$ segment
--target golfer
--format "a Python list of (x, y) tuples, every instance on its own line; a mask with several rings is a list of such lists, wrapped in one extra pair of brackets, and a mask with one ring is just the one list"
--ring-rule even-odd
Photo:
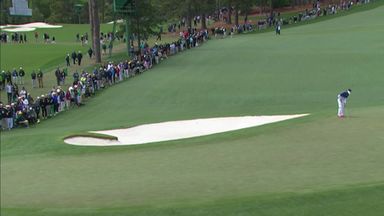
[(338, 106), (338, 116), (339, 118), (343, 118), (344, 117), (345, 107), (346, 102), (348, 97), (349, 97), (351, 93), (351, 89), (347, 89), (347, 90), (339, 94), (338, 94), (337, 98)]

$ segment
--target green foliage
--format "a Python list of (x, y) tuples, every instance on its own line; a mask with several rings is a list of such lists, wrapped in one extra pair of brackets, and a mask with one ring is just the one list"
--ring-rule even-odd
[(131, 15), (131, 25), (132, 31), (138, 35), (142, 35), (146, 38), (155, 33), (155, 29), (158, 29), (158, 26), (161, 22), (162, 21), (160, 16), (159, 15), (158, 11), (158, 7), (149, 0), (141, 0), (136, 2), (136, 7), (135, 11), (136, 12)]
[[(49, 22), (57, 23), (58, 22), (69, 23), (73, 23), (75, 19), (76, 12), (74, 8), (75, 4), (75, 0), (69, 0), (65, 1), (52, 1), (49, 6), (51, 12), (51, 16), (48, 19)], [(81, 10), (87, 10), (87, 8), (82, 7)]]

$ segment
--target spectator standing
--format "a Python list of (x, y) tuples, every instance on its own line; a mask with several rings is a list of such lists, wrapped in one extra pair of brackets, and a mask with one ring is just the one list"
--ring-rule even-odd
[(32, 88), (35, 88), (36, 86), (36, 81), (37, 73), (36, 75), (35, 70), (33, 70), (31, 74), (32, 84)]
[(106, 54), (107, 45), (106, 45), (104, 41), (102, 44), (103, 53)]
[(59, 67), (58, 67), (55, 72), (56, 80), (57, 80), (57, 84), (59, 87), (62, 79), (61, 77), (62, 75), (60, 70)]
[(72, 61), (73, 59), (73, 63), (75, 66), (76, 63), (77, 55), (75, 51), (73, 51), (71, 55)]
[(79, 67), (81, 65), (81, 61), (83, 56), (82, 55), (81, 51), (78, 51), (77, 58)]
[(70, 108), (72, 99), (71, 95), (71, 91), (73, 91), (73, 87), (69, 87), (67, 91), (66, 90), (65, 99), (65, 106), (67, 110)]
[(0, 129), (3, 130), (4, 130), (7, 122), (6, 121), (6, 110), (2, 103), (0, 101)]
[(66, 61), (66, 65), (69, 66), (70, 66), (70, 57), (68, 53), (65, 59)]
[(276, 27), (276, 36), (277, 34), (280, 35), (281, 33), (281, 25), (280, 21), (278, 21)]
[(77, 71), (75, 71), (73, 75), (74, 81), (76, 84), (79, 80), (79, 75)]
[(9, 104), (11, 104), (13, 98), (12, 91), (12, 84), (8, 82), (5, 88), (7, 93), (8, 103)]
[(43, 73), (41, 69), (39, 69), (39, 73), (38, 71), (37, 75), (39, 88), (43, 88)]
[(14, 68), (12, 72), (12, 79), (13, 83), (17, 83), (18, 81), (18, 73), (15, 68)]
[(0, 90), (3, 90), (5, 88), (6, 74), (4, 70), (3, 70), (0, 75)]
[(23, 68), (21, 67), (20, 66), (19, 75), (19, 84), (24, 84), (24, 80), (25, 72)]
[(19, 97), (26, 98), (27, 94), (27, 92), (25, 88), (26, 87), (22, 87), (22, 88), (19, 93)]
[(36, 32), (34, 33), (35, 39), (35, 41), (38, 42), (38, 38), (39, 36), (38, 32)]
[(8, 130), (11, 130), (13, 127), (13, 118), (14, 114), (13, 113), (13, 109), (10, 105), (6, 105), (6, 109), (5, 113), (6, 121), (7, 124), (6, 125)]
[(65, 80), (68, 75), (68, 68), (64, 68), (62, 71), (62, 76), (61, 74), (62, 78), (62, 84), (65, 85)]
[(42, 113), (42, 118), (45, 119), (46, 119), (48, 115), (47, 114), (47, 109), (48, 99), (44, 96), (46, 95), (41, 95), (40, 101), (40, 105)]
[(54, 92), (52, 93), (52, 97), (53, 113), (51, 113), (55, 116), (57, 112), (58, 114), (59, 110), (59, 98), (56, 92)]
[(93, 52), (92, 48), (90, 47), (88, 51), (89, 58), (92, 58)]
[(6, 76), (4, 77), (6, 77), (5, 81), (8, 83), (11, 83), (12, 85), (12, 75), (10, 71), (9, 70), (6, 72)]

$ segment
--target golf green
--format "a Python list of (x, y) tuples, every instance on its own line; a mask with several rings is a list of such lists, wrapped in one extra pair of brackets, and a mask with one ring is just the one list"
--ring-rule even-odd
[[(45, 121), (33, 128), (16, 130), (1, 133), (1, 214), (8, 215), (338, 215), (380, 215), (384, 210), (384, 123), (383, 67), (384, 51), (384, 6), (375, 9), (309, 25), (281, 30), (283, 35), (277, 36), (272, 32), (260, 34), (249, 34), (221, 40), (213, 40), (201, 46), (168, 59), (154, 69), (102, 92), (82, 107), (60, 114), (52, 120)], [(63, 138), (69, 135), (90, 131), (134, 126), (138, 124), (211, 117), (286, 114), (311, 113), (307, 117), (231, 132), (189, 139), (135, 146), (105, 147), (81, 147), (64, 144)], [(348, 101), (346, 119), (337, 119), (336, 95), (347, 88), (353, 89)]]

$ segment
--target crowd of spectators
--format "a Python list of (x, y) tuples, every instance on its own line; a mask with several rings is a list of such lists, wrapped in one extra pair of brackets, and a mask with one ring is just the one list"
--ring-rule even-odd
[(1, 32), (0, 37), (0, 42), (2, 43), (6, 43), (10, 42), (15, 43), (27, 43), (27, 37), (25, 33), (20, 33), (16, 32), (9, 34), (5, 32)]
[[(131, 59), (119, 62), (108, 62), (90, 71), (74, 72), (70, 79), (67, 68), (62, 69), (58, 68), (54, 71), (57, 79), (57, 84), (45, 94), (35, 97), (33, 97), (23, 86), (20, 90), (18, 86), (24, 84), (24, 80), (18, 76), (13, 80), (12, 73), (4, 71), (1, 74), (2, 79), (1, 88), (7, 92), (8, 103), (0, 103), (0, 121), (2, 130), (10, 130), (16, 127), (27, 127), (38, 123), (42, 120), (54, 117), (59, 113), (77, 107), (82, 106), (84, 99), (91, 97), (101, 90), (140, 74), (150, 69), (165, 59), (182, 51), (196, 47), (208, 39), (208, 31), (189, 28), (188, 30), (180, 32), (180, 38), (174, 42), (162, 44), (156, 44), (151, 47), (145, 42), (140, 45), (139, 49)], [(35, 71), (31, 73), (32, 84), (35, 82), (33, 76), (38, 77), (40, 73), (42, 78), (42, 73), (40, 69), (36, 75)], [(68, 88), (62, 87), (68, 79), (72, 80)], [(18, 75), (23, 71), (22, 66), (19, 71), (15, 70)], [(9, 73), (12, 75), (10, 79)]]
[(370, 0), (354, 0), (340, 1), (337, 5), (337, 3), (333, 4), (329, 4), (325, 6), (322, 6), (319, 0), (316, 0), (313, 4), (311, 9), (308, 9), (290, 17), (282, 17), (279, 12), (273, 12), (269, 14), (263, 19), (259, 20), (257, 23), (257, 29), (261, 30), (270, 27), (276, 27), (279, 25), (286, 25), (314, 19), (321, 16), (334, 15), (339, 11), (343, 11), (350, 10), (354, 4), (363, 4), (370, 3)]
[[(27, 43), (27, 37), (26, 33), (22, 33), (16, 32), (12, 33), (2, 32), (0, 34), (0, 43), (10, 43), (8, 42), (17, 43)], [(43, 33), (43, 42), (46, 43), (56, 43), (54, 35), (52, 38), (48, 33)], [(39, 37), (39, 33), (37, 32), (38, 31), (34, 32), (35, 41), (38, 42)]]

